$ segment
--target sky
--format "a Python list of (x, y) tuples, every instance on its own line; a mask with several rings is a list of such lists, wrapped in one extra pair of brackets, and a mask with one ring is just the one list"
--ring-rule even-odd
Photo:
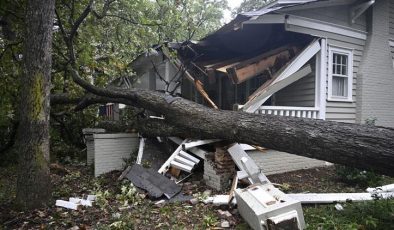
[(225, 23), (227, 23), (231, 21), (232, 19), (231, 12), (233, 9), (238, 7), (243, 1), (244, 0), (228, 0), (228, 4), (231, 9), (232, 10), (226, 10), (224, 11), (224, 15), (223, 19)]

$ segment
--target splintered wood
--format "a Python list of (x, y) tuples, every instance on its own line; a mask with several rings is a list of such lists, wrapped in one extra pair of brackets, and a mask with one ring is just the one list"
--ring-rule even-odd
[(285, 46), (268, 52), (253, 58), (239, 62), (233, 63), (223, 67), (217, 69), (217, 71), (222, 72), (226, 72), (234, 84), (239, 84), (253, 77), (258, 75), (271, 68), (278, 65), (282, 66), (290, 60), (298, 50), (296, 47)]

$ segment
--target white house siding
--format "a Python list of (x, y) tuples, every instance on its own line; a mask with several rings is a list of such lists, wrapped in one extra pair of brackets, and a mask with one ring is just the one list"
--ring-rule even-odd
[(312, 67), (312, 74), (309, 75), (297, 81), (276, 93), (275, 96), (275, 106), (291, 106), (310, 107), (314, 107), (315, 101), (315, 65), (313, 62)]
[(392, 58), (392, 54), (388, 43), (390, 36), (390, 22), (389, 24), (390, 12), (392, 3), (388, 0), (381, 0), (375, 2), (372, 9), (371, 22), (365, 53), (360, 70), (360, 79), (357, 86), (360, 91), (358, 97), (357, 112), (358, 110), (357, 117), (358, 121), (363, 122), (368, 119), (376, 118), (376, 124), (390, 127), (394, 127), (394, 74)]
[[(329, 51), (328, 53), (329, 46), (344, 48), (353, 50), (353, 83), (352, 98), (353, 102), (347, 102), (327, 101), (326, 108), (326, 120), (329, 120), (341, 122), (356, 123), (356, 93), (357, 75), (362, 57), (365, 45), (365, 41), (360, 39), (353, 38), (329, 32), (321, 31), (300, 26), (286, 25), (286, 30), (296, 32), (310, 34), (319, 37), (327, 38), (327, 69), (329, 58), (328, 60)], [(328, 81), (326, 84), (326, 97), (327, 95), (327, 91)], [(328, 73), (328, 68), (326, 72)]]
[(113, 170), (119, 170), (123, 169), (125, 163), (124, 159), (128, 159), (133, 152), (137, 151), (139, 143), (139, 139), (137, 134), (132, 134), (121, 133), (117, 134), (93, 134), (94, 144), (94, 158), (95, 176), (98, 176), (104, 173), (109, 172)]
[(350, 6), (346, 5), (342, 5), (340, 6), (325, 7), (319, 8), (314, 8), (302, 10), (284, 10), (283, 13), (299, 16), (307, 18), (314, 19), (331, 23), (339, 25), (353, 28), (359, 30), (366, 31), (366, 22), (365, 18), (367, 17), (363, 14), (357, 18), (354, 24), (350, 23), (349, 16), (348, 17), (350, 10)]
[(389, 28), (390, 38), (393, 39), (394, 39), (394, 1), (390, 1), (390, 5), (389, 7), (390, 11), (389, 20)]

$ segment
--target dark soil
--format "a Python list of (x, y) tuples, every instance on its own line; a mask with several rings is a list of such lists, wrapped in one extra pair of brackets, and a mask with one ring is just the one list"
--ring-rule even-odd
[[(192, 205), (188, 202), (178, 203), (179, 202), (155, 205), (155, 201), (151, 201), (142, 194), (138, 196), (144, 198), (138, 203), (125, 207), (116, 199), (116, 194), (120, 194), (123, 183), (117, 180), (121, 172), (115, 171), (104, 175), (98, 178), (94, 178), (91, 171), (84, 165), (74, 166), (52, 168), (53, 199), (47, 208), (39, 209), (27, 212), (21, 212), (14, 209), (12, 202), (15, 193), (15, 169), (1, 169), (0, 174), (0, 228), (9, 229), (128, 229), (200, 229), (217, 228), (221, 221), (228, 221), (233, 229), (249, 229), (235, 209), (229, 210), (233, 215), (227, 218), (219, 216), (218, 209), (225, 210), (229, 207), (217, 207), (200, 203)], [(353, 192), (362, 191), (366, 188), (351, 187), (337, 180), (334, 166), (314, 169), (304, 170), (269, 176), (270, 180), (278, 185), (284, 192)], [(98, 191), (107, 191), (111, 194), (108, 199), (108, 205), (104, 207), (97, 205), (90, 207), (84, 207), (80, 210), (76, 211), (59, 208), (54, 205), (56, 199), (68, 200), (69, 197), (84, 197), (89, 194), (94, 194)], [(198, 172), (183, 182), (183, 194), (192, 195), (198, 196), (208, 189), (203, 182), (201, 173)], [(213, 190), (213, 194), (218, 193)]]

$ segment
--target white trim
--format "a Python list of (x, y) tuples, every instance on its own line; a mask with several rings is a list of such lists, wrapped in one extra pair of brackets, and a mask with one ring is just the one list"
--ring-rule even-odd
[(365, 2), (355, 6), (351, 8), (351, 23), (353, 23), (354, 24), (359, 16), (360, 16), (371, 6), (375, 3), (375, 0), (370, 0), (367, 2)]
[(320, 55), (317, 55), (317, 59), (316, 62), (317, 66), (316, 71), (316, 92), (315, 99), (316, 97), (315, 107), (319, 107), (319, 119), (321, 119), (325, 120), (326, 116), (326, 101), (327, 71), (327, 41), (324, 37), (321, 40), (321, 46)]
[[(303, 27), (332, 33), (349, 37), (363, 40), (367, 40), (367, 32), (349, 27), (344, 26), (319, 20), (303, 17), (287, 14), (288, 15), (282, 14), (267, 14), (258, 17), (257, 19), (251, 19), (242, 23), (243, 25), (254, 24), (278, 24), (283, 23), (286, 25), (290, 25)], [(284, 27), (287, 28), (287, 26)]]
[(261, 109), (268, 110), (287, 110), (304, 111), (319, 111), (319, 108), (315, 106), (316, 107), (302, 107), (280, 106), (261, 106)]
[(358, 39), (365, 40), (367, 39), (367, 33), (363, 31), (354, 29), (352, 28), (339, 25), (322, 21), (308, 18), (291, 15), (287, 15), (287, 16), (285, 24), (298, 26), (319, 30), (337, 34)]
[[(328, 59), (329, 57), (328, 72), (328, 101), (352, 102), (353, 102), (352, 97), (353, 91), (352, 93), (353, 87), (353, 51), (352, 49), (348, 49), (340, 48), (333, 46), (329, 46), (329, 54)], [(348, 86), (347, 97), (341, 97), (333, 96), (332, 93), (332, 69), (333, 61), (332, 59), (333, 53), (343, 54), (348, 56), (348, 83), (347, 81)]]
[(266, 14), (268, 15), (264, 15), (260, 16), (253, 20), (254, 19), (251, 19), (242, 23), (243, 25), (254, 24), (283, 24), (285, 23), (285, 19), (284, 15), (278, 14)]
[(394, 40), (389, 40), (389, 42), (388, 42), (390, 47), (394, 47)]

